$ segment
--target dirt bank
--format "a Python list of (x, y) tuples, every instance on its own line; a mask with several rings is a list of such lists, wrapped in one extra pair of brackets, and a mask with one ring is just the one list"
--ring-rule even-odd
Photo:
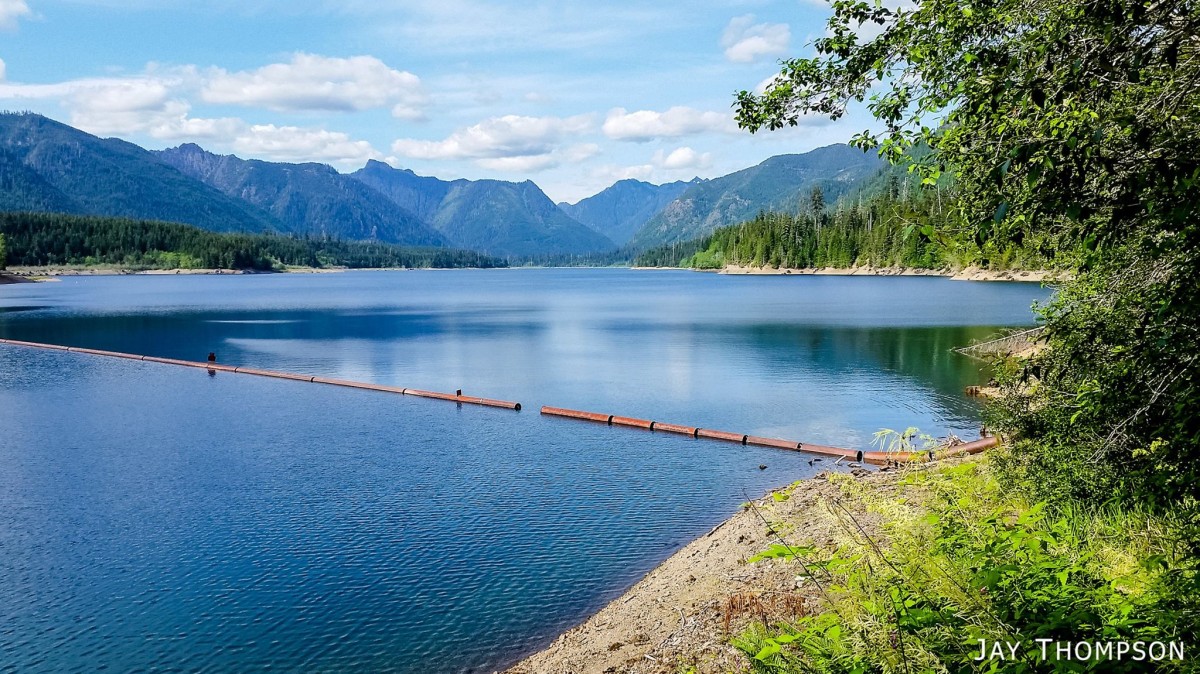
[[(770, 495), (755, 502), (757, 509), (746, 509), (672, 556), (622, 596), (581, 625), (559, 636), (549, 647), (507, 670), (507, 674), (675, 674), (691, 670), (699, 674), (749, 671), (747, 658), (729, 643), (730, 636), (737, 635), (753, 621), (772, 621), (795, 618), (817, 602), (817, 589), (796, 579), (800, 571), (793, 563), (775, 560), (746, 564), (747, 559), (780, 541), (770, 531), (780, 532), (790, 544), (833, 546), (840, 525), (827, 505), (842, 495), (842, 488), (824, 474), (779, 492), (787, 500), (778, 500)], [(885, 497), (897, 490), (898, 471), (870, 472), (856, 468), (854, 479), (870, 483), (871, 491)], [(842, 501), (870, 531), (878, 520), (860, 503)]]
[(871, 267), (867, 266), (844, 268), (781, 268), (728, 265), (719, 272), (725, 274), (766, 275), (826, 275), (849, 276), (936, 276), (960, 280), (983, 281), (1006, 281), (1043, 282), (1065, 280), (1067, 275), (1063, 272), (1043, 270), (1016, 270), (1002, 271), (970, 267), (959, 271), (888, 267)]
[(33, 279), (18, 275), (4, 272), (0, 272), (0, 285), (8, 284), (33, 282)]
[(234, 275), (264, 273), (250, 270), (220, 269), (182, 269), (162, 270), (156, 269), (146, 270), (132, 269), (117, 267), (86, 267), (60, 266), (62, 267), (10, 267), (9, 271), (12, 275), (32, 280), (65, 276), (108, 276), (131, 275)]

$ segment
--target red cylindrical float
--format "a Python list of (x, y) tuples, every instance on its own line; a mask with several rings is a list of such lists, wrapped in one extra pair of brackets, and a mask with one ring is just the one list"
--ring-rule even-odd
[[(310, 375), (303, 375), (242, 367), (236, 367), (232, 371), (240, 373), (266, 377), (285, 379), (299, 381), (312, 382), (315, 378)], [(205, 365), (210, 369), (215, 369), (215, 366), (206, 363)]]
[(167, 358), (146, 356), (141, 359), (147, 362), (153, 362), (187, 367), (200, 368), (209, 368), (209, 363)]
[(654, 422), (647, 420), (618, 416), (612, 416), (609, 423), (616, 425), (640, 428), (649, 430), (655, 426)]
[(12, 345), (46, 349), (68, 351), (69, 347), (58, 345), (29, 342), (17, 340), (5, 340), (5, 343)]
[(658, 422), (654, 422), (652, 430), (681, 434), (695, 437), (698, 429), (694, 427)]
[(136, 360), (143, 360), (144, 356), (141, 355), (125, 353), (75, 347), (69, 347), (68, 351), (76, 353), (81, 353), (85, 354)]
[(540, 410), (541, 414), (571, 418), (602, 423), (610, 423), (614, 415), (603, 414), (555, 407), (544, 406)]
[(864, 455), (862, 451), (806, 443), (800, 442), (798, 450), (810, 453), (825, 456), (838, 457), (854, 461), (862, 461)]
[(745, 444), (747, 437), (745, 434), (739, 434), (721, 431), (706, 429), (701, 428), (697, 430), (696, 436), (700, 438), (704, 438), (720, 440)]
[(369, 383), (344, 380), (322, 377), (317, 377), (311, 378), (311, 382), (344, 387), (395, 393), (411, 393), (411, 390)]
[(800, 445), (797, 441), (761, 437), (747, 435), (744, 443), (751, 445), (769, 447), (790, 450), (798, 450)]

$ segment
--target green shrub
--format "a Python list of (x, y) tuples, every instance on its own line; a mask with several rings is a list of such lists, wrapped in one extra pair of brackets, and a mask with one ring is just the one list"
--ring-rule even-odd
[[(913, 672), (936, 671), (1057, 672), (1084, 671), (1083, 663), (1067, 661), (1043, 660), (1038, 638), (1059, 641), (1188, 641), (1195, 638), (1196, 616), (1178, 604), (1179, 550), (1173, 547), (1171, 524), (1141, 510), (1062, 508), (1026, 501), (1003, 490), (987, 463), (971, 463), (908, 475), (901, 500), (885, 499), (846, 482), (847, 499), (884, 518), (880, 532), (862, 527), (851, 509), (836, 501), (828, 505), (844, 525), (837, 549), (831, 553), (818, 546), (780, 547), (761, 558), (798, 557), (797, 561), (825, 591), (820, 611), (790, 624), (754, 626), (732, 641), (746, 653), (756, 672)], [(978, 662), (981, 641), (1019, 643), (1016, 659)], [(1090, 662), (1089, 667), (1104, 671), (1145, 671), (1147, 662)], [(1187, 663), (1154, 663), (1159, 668), (1185, 669)]]

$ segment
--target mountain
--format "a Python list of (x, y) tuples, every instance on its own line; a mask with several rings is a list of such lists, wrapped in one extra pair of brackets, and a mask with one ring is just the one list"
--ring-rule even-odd
[(824, 192), (826, 203), (831, 203), (861, 180), (873, 176), (885, 163), (874, 154), (840, 144), (816, 149), (804, 154), (774, 156), (756, 166), (719, 178), (693, 185), (651, 219), (632, 237), (631, 246), (642, 249), (662, 244), (688, 240), (703, 236), (722, 226), (734, 224), (750, 219), (760, 211), (795, 211), (809, 195), (813, 187), (820, 186)]
[(527, 256), (588, 253), (615, 248), (613, 241), (573, 219), (560, 209), (531, 180), (519, 183), (494, 180), (465, 180), (443, 181), (436, 178), (419, 176), (409, 170), (397, 169), (372, 159), (363, 169), (351, 174), (353, 178), (378, 191), (400, 207), (416, 213), (456, 246), (502, 256)]
[(149, 152), (135, 145), (116, 139), (102, 139), (36, 114), (0, 114), (0, 210), (54, 211), (78, 214), (105, 215), (186, 223), (216, 231), (268, 231), (278, 229), (279, 223), (268, 214), (253, 206), (227, 196), (160, 162)]
[(624, 245), (654, 216), (693, 185), (703, 181), (697, 178), (689, 182), (682, 181), (658, 185), (632, 179), (622, 180), (599, 193), (573, 204), (562, 203), (558, 206), (571, 217), (604, 235), (619, 245)]
[(178, 147), (154, 152), (160, 161), (220, 191), (225, 195), (245, 201), (266, 211), (282, 224), (284, 230), (292, 233), (324, 235), (351, 240), (373, 240), (417, 246), (444, 246), (448, 242), (416, 216), (360, 182), (326, 165), (314, 163), (293, 164), (241, 159), (235, 156), (213, 154), (194, 144), (185, 144)]

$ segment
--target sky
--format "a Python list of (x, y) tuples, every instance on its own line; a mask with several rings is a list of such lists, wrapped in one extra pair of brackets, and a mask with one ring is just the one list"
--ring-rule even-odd
[(806, 118), (798, 128), (753, 134), (737, 129), (731, 109), (736, 91), (758, 89), (778, 71), (780, 58), (811, 55), (810, 41), (822, 35), (830, 7), (822, 0), (691, 0), (687, 2), (523, 2), (468, 0), (206, 0), (0, 0), (0, 109), (35, 111), (102, 137), (118, 137), (155, 150), (191, 141), (217, 153), (273, 161), (326, 163), (351, 172), (373, 159), (441, 178), (533, 180), (555, 201), (575, 202), (627, 177), (656, 183), (724, 175), (778, 154), (795, 153), (846, 140), (870, 125), (857, 111), (840, 121)]

